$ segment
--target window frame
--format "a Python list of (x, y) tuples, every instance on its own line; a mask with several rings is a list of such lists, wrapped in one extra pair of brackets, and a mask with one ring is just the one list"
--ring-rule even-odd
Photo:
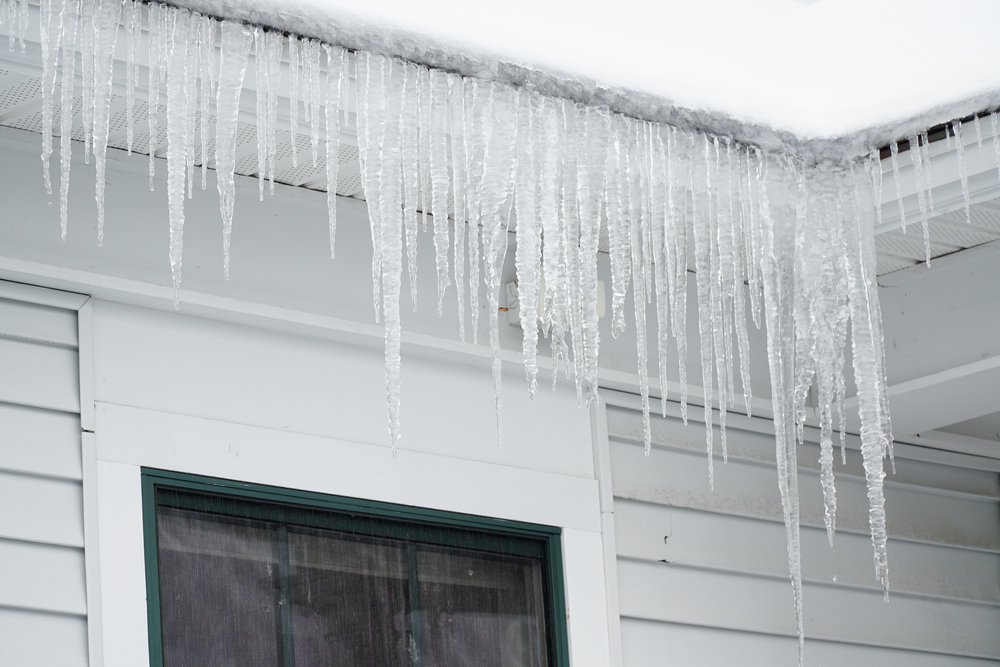
[[(314, 520), (303, 525), (344, 529), (367, 521), (391, 529), (381, 532), (362, 531), (368, 535), (400, 538), (446, 546), (473, 548), (511, 555), (531, 555), (542, 558), (544, 591), (546, 601), (545, 620), (549, 635), (546, 647), (551, 667), (569, 667), (569, 649), (561, 536), (562, 530), (558, 527), (313, 492), (143, 467), (141, 471), (142, 514), (149, 658), (150, 667), (163, 667), (163, 655), (156, 514), (156, 492), (159, 487), (216, 496), (222, 511), (227, 503), (244, 499), (285, 506), (278, 509), (261, 508), (262, 518), (293, 523), (295, 517), (311, 516)], [(512, 546), (500, 547), (503, 537), (526, 538), (520, 542), (534, 554)], [(316, 522), (323, 517), (328, 519), (327, 525)], [(540, 549), (529, 548), (536, 543)]]

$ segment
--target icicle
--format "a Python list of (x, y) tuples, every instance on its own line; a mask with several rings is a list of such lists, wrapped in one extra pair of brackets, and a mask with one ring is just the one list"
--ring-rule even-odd
[(677, 128), (669, 127), (667, 150), (667, 177), (668, 213), (665, 236), (668, 246), (666, 256), (668, 274), (669, 306), (671, 321), (671, 331), (674, 335), (678, 357), (678, 381), (681, 387), (681, 411), (682, 421), (687, 425), (687, 370), (686, 366), (687, 348), (686, 336), (687, 254), (686, 195), (678, 180), (681, 175), (680, 162), (682, 149), (677, 145)]
[(670, 275), (667, 259), (667, 219), (670, 214), (667, 177), (669, 170), (666, 165), (666, 149), (661, 132), (662, 128), (654, 127), (651, 178), (651, 248), (653, 253), (652, 264), (655, 290), (654, 301), (657, 323), (657, 352), (661, 399), (661, 415), (666, 418), (668, 401), (667, 380), (667, 359), (669, 322), (670, 286)]
[[(519, 95), (517, 123), (515, 193), (517, 240), (515, 259), (517, 278), (520, 322), (522, 327), (522, 346), (529, 398), (533, 398), (537, 392), (538, 294), (541, 263), (541, 229), (536, 211), (538, 179), (537, 144), (541, 120), (539, 98), (526, 90), (520, 90)], [(456, 277), (456, 285), (462, 282)]]
[(106, 152), (109, 133), (110, 107), (113, 70), (113, 59), (122, 5), (121, 0), (98, 0), (95, 28), (96, 37), (94, 47), (95, 80), (93, 91), (93, 150), (95, 159), (96, 185), (95, 197), (97, 202), (98, 224), (98, 245), (103, 244), (103, 236), (105, 212), (104, 204)]
[[(585, 163), (587, 167), (587, 196), (583, 196), (583, 182), (579, 188), (580, 196), (580, 279), (582, 295), (582, 316), (584, 359), (584, 375), (588, 388), (588, 403), (596, 402), (598, 385), (599, 321), (598, 307), (599, 289), (597, 260), (600, 235), (602, 202), (604, 198), (605, 171), (610, 124), (610, 116), (605, 109), (586, 108), (586, 128)], [(665, 382), (661, 392), (666, 396)]]
[(414, 120), (418, 124), (419, 159), (420, 205), (422, 228), (426, 233), (428, 226), (428, 216), (431, 212), (431, 195), (430, 162), (432, 122), (430, 70), (423, 67), (418, 67), (418, 113)]
[(993, 110), (990, 114), (991, 129), (993, 137), (992, 140), (998, 172), (1000, 175), (1000, 128), (998, 128), (998, 116), (997, 111)]
[(379, 162), (380, 186), (374, 202), (380, 213), (382, 228), (382, 272), (383, 312), (386, 327), (385, 342), (386, 375), (389, 415), (389, 426), (394, 458), (396, 454), (396, 443), (400, 436), (399, 419), (400, 365), (400, 291), (402, 268), (402, 240), (400, 127), (404, 120), (402, 115), (404, 83), (404, 68), (400, 62), (384, 59), (385, 91), (381, 97), (385, 102), (383, 130), (369, 137), (377, 137), (378, 153), (374, 157)]
[(443, 299), (446, 288), (450, 285), (448, 252), (450, 245), (447, 198), (448, 194), (449, 178), (447, 165), (448, 79), (443, 71), (435, 69), (430, 72), (429, 89), (430, 111), (429, 143), (429, 161), (428, 176), (431, 186), (431, 207), (433, 215), (434, 243), (436, 256), (437, 278), (437, 305), (439, 318), (443, 313)]
[(960, 177), (967, 223), (971, 225), (970, 198), (970, 193), (968, 181), (968, 172), (965, 157), (963, 132), (961, 120), (955, 120), (952, 126), (955, 134), (956, 150)]
[(208, 147), (209, 142), (210, 108), (210, 101), (213, 95), (212, 89), (215, 83), (215, 22), (210, 17), (201, 16), (201, 27), (199, 61), (201, 65), (200, 119), (201, 165), (201, 190), (207, 190), (207, 173), (209, 152)]
[(127, 152), (130, 157), (132, 152), (133, 130), (134, 122), (133, 111), (135, 96), (135, 65), (134, 58), (136, 51), (134, 47), (135, 33), (135, 26), (138, 19), (137, 15), (139, 9), (133, 0), (126, 0), (124, 4), (123, 18), (124, 22), (124, 30), (126, 38), (126, 63), (125, 67), (126, 75), (126, 136)]
[[(265, 38), (267, 65), (268, 72), (267, 77), (267, 120), (266, 124), (267, 142), (267, 168), (270, 194), (274, 194), (275, 159), (276, 153), (276, 129), (278, 96), (280, 89), (282, 42), (284, 37), (281, 33), (274, 31), (268, 31)], [(335, 140), (339, 140), (338, 136)]]
[[(411, 121), (403, 124), (401, 142), (403, 154), (402, 160), (404, 203), (404, 225), (406, 240), (407, 263), (411, 305), (415, 312), (417, 305), (417, 264), (418, 232), (417, 215), (420, 194), (420, 180), (418, 132), (418, 123)], [(404, 99), (404, 118), (417, 119), (419, 112), (419, 99), (417, 66), (407, 62), (405, 66)]]
[(733, 302), (733, 320), (735, 321), (740, 361), (740, 376), (743, 389), (744, 401), (747, 416), (751, 416), (752, 393), (749, 360), (749, 342), (746, 323), (746, 310), (744, 292), (744, 281), (751, 258), (745, 252), (746, 246), (747, 206), (750, 198), (744, 195), (743, 181), (742, 157), (738, 148), (735, 154), (730, 153), (730, 183), (734, 177), (737, 181), (734, 188), (738, 201), (732, 219), (732, 233), (734, 246), (732, 282)]
[[(711, 205), (712, 184), (710, 179), (711, 143), (707, 135), (702, 134), (701, 163), (693, 171), (698, 180), (692, 176), (694, 224), (695, 265), (698, 299), (698, 318), (701, 354), (704, 415), (706, 430), (706, 446), (710, 489), (714, 487), (712, 402), (713, 384), (712, 281)], [(693, 153), (691, 163), (695, 164), (695, 157)]]
[(908, 139), (915, 176), (917, 194), (923, 231), (926, 266), (930, 266), (931, 253), (930, 246), (927, 202), (926, 193), (929, 189), (929, 185), (922, 158), (922, 150), (919, 144), (919, 138), (915, 135), (911, 135)]
[(253, 32), (241, 22), (221, 21), (221, 28), (219, 84), (217, 91), (216, 110), (215, 164), (223, 225), (224, 277), (229, 280), (230, 258), (230, 241), (235, 199), (234, 171), (236, 160), (236, 142), (239, 112), (239, 106)]
[[(128, 69), (127, 76), (131, 77), (134, 86), (139, 85), (142, 35), (142, 15), (144, 4), (136, 0), (132, 0), (134, 7), (134, 19), (132, 23), (128, 49), (128, 57), (132, 63)], [(129, 111), (127, 133), (127, 144), (130, 155), (133, 146), (135, 130), (134, 103), (134, 90), (133, 93), (133, 105), (129, 105)]]
[(189, 11), (164, 8), (170, 27), (170, 49), (167, 73), (167, 142), (168, 198), (170, 230), (170, 260), (174, 291), (174, 307), (179, 310), (179, 292), (181, 281), (184, 216), (184, 197), (187, 137), (187, 119), (185, 115), (189, 106), (186, 98), (187, 88), (187, 53), (188, 31), (191, 15)]
[(196, 156), (195, 145), (197, 121), (198, 85), (198, 77), (200, 69), (199, 55), (200, 49), (200, 22), (202, 17), (199, 13), (193, 12), (188, 27), (189, 32), (187, 40), (187, 55), (185, 87), (185, 96), (186, 104), (185, 109), (186, 135), (185, 155), (187, 182), (187, 197), (192, 199)]
[[(380, 179), (382, 175), (378, 156), (381, 150), (382, 135), (386, 121), (384, 84), (386, 59), (361, 52), (355, 58), (358, 87), (359, 149), (362, 177), (366, 194), (380, 192)], [(373, 296), (377, 322), (380, 316), (383, 251), (382, 223), (380, 207), (369, 204), (369, 215), (371, 222), (373, 249), (372, 271), (373, 283)]]
[(617, 338), (624, 331), (626, 324), (624, 310), (630, 275), (628, 268), (630, 261), (629, 246), (626, 242), (628, 237), (628, 227), (622, 207), (621, 177), (620, 173), (622, 148), (620, 134), (617, 130), (619, 118), (613, 117), (614, 127), (608, 147), (606, 166), (607, 193), (606, 198), (607, 222), (609, 238), (609, 251), (612, 279), (612, 308), (611, 329), (613, 337)]
[(72, 157), (72, 140), (71, 136), (74, 111), (75, 54), (79, 22), (80, 0), (67, 0), (64, 18), (64, 28), (62, 38), (62, 70), (60, 108), (60, 215), (61, 237), (64, 241), (67, 237), (68, 219), (68, 195)]
[(321, 96), (320, 75), (320, 44), (315, 40), (305, 40), (302, 44), (302, 56), (305, 69), (305, 83), (308, 95), (308, 104), (306, 110), (306, 116), (310, 126), (310, 136), (312, 155), (312, 167), (317, 167), (319, 142), (320, 141), (319, 130)]
[[(453, 196), (454, 207), (453, 212), (455, 232), (454, 245), (454, 274), (458, 309), (459, 335), (461, 342), (465, 342), (465, 281), (466, 191), (465, 100), (465, 89), (464, 80), (460, 75), (451, 74), (449, 78), (451, 144)], [(537, 315), (532, 325), (535, 329), (535, 339), (537, 344)], [(414, 235), (416, 231), (416, 220), (414, 215), (413, 221)], [(532, 397), (531, 385), (529, 379), (529, 393)], [(415, 159), (415, 146), (411, 155)], [(529, 358), (526, 354), (525, 361), (529, 364)], [(523, 310), (520, 315), (524, 318), (525, 314)], [(415, 277), (415, 265), (412, 273)], [(535, 241), (526, 240), (529, 244)], [(531, 215), (535, 215), (532, 207)]]
[(919, 135), (921, 162), (923, 166), (925, 189), (925, 195), (930, 218), (934, 217), (935, 213), (932, 192), (932, 177), (931, 162), (929, 154), (929, 139), (926, 132)]
[(42, 0), (40, 4), (40, 45), (42, 57), (42, 78), (41, 82), (42, 102), (42, 145), (43, 179), (47, 194), (51, 196), (52, 192), (49, 161), (52, 151), (53, 101), (57, 69), (58, 49), (64, 10), (64, 0), (57, 0), (58, 4), (53, 8), (52, 0)]
[(263, 202), (265, 184), (267, 173), (268, 139), (268, 109), (269, 89), (267, 60), (266, 33), (262, 28), (256, 27), (254, 31), (256, 98), (256, 124), (259, 200)]
[(340, 109), (340, 101), (345, 63), (345, 53), (343, 49), (324, 45), (327, 56), (326, 131), (327, 135), (326, 146), (327, 203), (329, 224), (331, 257), (335, 257), (335, 238), (337, 226), (337, 214), (336, 199), (339, 165)]
[(489, 136), (489, 112), (493, 94), (489, 91), (484, 99), (477, 80), (472, 79), (466, 102), (466, 127), (465, 132), (467, 147), (468, 219), (469, 230), (468, 239), (469, 285), (472, 335), (473, 345), (478, 343), (479, 314), (481, 302), (480, 288), (482, 259), (481, 236), (481, 200), (483, 185), (483, 168), (487, 143)]
[(906, 222), (905, 211), (903, 203), (903, 195), (898, 157), (898, 145), (896, 141), (892, 141), (890, 145), (892, 169), (900, 218), (901, 229), (904, 234), (906, 231)]
[(85, 149), (84, 153), (85, 161), (89, 165), (92, 147), (94, 123), (95, 47), (95, 33), (97, 29), (96, 18), (98, 0), (81, 0), (81, 6), (79, 44), (81, 58), (82, 94), (83, 101), (82, 114)]
[(149, 185), (150, 191), (154, 191), (155, 161), (155, 155), (158, 144), (158, 128), (159, 96), (161, 79), (159, 75), (159, 71), (162, 65), (161, 56), (161, 38), (166, 42), (167, 36), (162, 34), (162, 28), (161, 5), (151, 2), (148, 6), (148, 112), (149, 137), (148, 161), (149, 165)]
[(289, 113), (292, 166), (297, 169), (298, 163), (298, 116), (300, 93), (300, 38), (294, 35), (289, 35), (288, 40), (289, 75)]
[(980, 123), (980, 118), (978, 115), (974, 117), (973, 121), (975, 125), (977, 145), (978, 149), (981, 155), (983, 149), (983, 136), (982, 129)]

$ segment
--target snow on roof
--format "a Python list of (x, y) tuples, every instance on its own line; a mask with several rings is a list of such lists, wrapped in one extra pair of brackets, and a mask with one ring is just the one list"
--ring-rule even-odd
[(506, 0), (502, 3), (471, 3), (466, 0), (385, 0), (363, 3), (326, 0), (183, 0), (176, 3), (225, 17), (238, 18), (436, 66), (503, 79), (522, 79), (544, 90), (589, 102), (605, 103), (624, 112), (652, 119), (702, 125), (753, 141), (763, 134), (777, 135), (782, 143), (825, 143), (845, 136), (854, 138), (838, 152), (861, 152), (863, 143), (878, 143), (1000, 103), (1000, 62), (993, 52), (1000, 22), (1000, 3), (983, 0), (957, 0), (946, 5), (928, 0), (774, 0), (702, 0), (698, 2), (635, 0)]

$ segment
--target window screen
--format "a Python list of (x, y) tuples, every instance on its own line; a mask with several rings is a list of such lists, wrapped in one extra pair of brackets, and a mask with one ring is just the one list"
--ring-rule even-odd
[(185, 486), (161, 473), (145, 473), (147, 538), (148, 574), (155, 574), (156, 590), (150, 601), (151, 656), (162, 667), (528, 667), (555, 667), (564, 663), (553, 630), (556, 625), (554, 580), (553, 545), (558, 545), (558, 530), (372, 503), (304, 494), (284, 498), (281, 491), (188, 480)]

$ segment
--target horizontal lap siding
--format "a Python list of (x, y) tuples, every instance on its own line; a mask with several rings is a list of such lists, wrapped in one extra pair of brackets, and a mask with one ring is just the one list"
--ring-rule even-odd
[[(623, 652), (626, 667), (661, 665), (795, 665), (795, 626), (775, 468), (773, 439), (764, 420), (743, 421), (749, 428), (728, 430), (729, 464), (715, 461), (715, 491), (709, 490), (703, 425), (654, 417), (654, 449), (649, 457), (642, 455), (640, 414), (628, 409), (608, 407)], [(847, 466), (836, 462), (838, 510), (834, 549), (827, 544), (817, 466), (818, 446), (807, 443), (799, 448), (802, 518), (802, 547), (807, 663), (812, 665), (867, 664), (920, 666), (1000, 664), (1000, 492), (996, 474), (900, 460), (886, 481), (891, 591), (887, 605), (874, 575), (865, 490), (859, 452), (849, 450)]]
[(76, 312), (0, 298), (0, 665), (7, 667), (83, 667), (88, 663), (83, 527), (81, 439)]

